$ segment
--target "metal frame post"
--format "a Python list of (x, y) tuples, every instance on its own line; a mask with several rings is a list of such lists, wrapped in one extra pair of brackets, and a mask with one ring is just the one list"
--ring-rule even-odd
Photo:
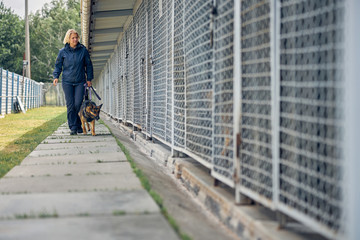
[(151, 105), (150, 116), (150, 137), (152, 137), (153, 133), (153, 127), (154, 123), (153, 119), (154, 113), (154, 75), (154, 61), (153, 56), (154, 56), (153, 37), (154, 33), (153, 24), (153, 7), (150, 7), (150, 11), (151, 11), (150, 15), (150, 19), (152, 23), (151, 26), (151, 40), (150, 38), (151, 44), (151, 63), (150, 61), (151, 67), (151, 100), (150, 107)]
[(235, 203), (241, 203), (240, 186), (240, 159), (239, 152), (241, 133), (240, 125), (241, 113), (241, 51), (241, 1), (234, 0), (234, 60), (233, 75), (234, 79), (233, 92), (234, 93), (233, 97), (234, 101), (233, 118), (233, 140), (234, 144), (233, 145), (235, 172), (236, 170), (234, 179), (235, 183)]
[(186, 6), (185, 1), (181, 1), (183, 2), (183, 32), (182, 30), (183, 36), (183, 51), (184, 57), (183, 55), (184, 61), (184, 76), (183, 74), (184, 80), (184, 120), (185, 118), (184, 127), (184, 150), (188, 149), (187, 148), (187, 87), (186, 60), (186, 48), (185, 43), (186, 45), (185, 36), (185, 24), (186, 16), (185, 12)]
[(145, 5), (145, 27), (145, 49), (145, 81), (146, 83), (145, 90), (146, 102), (145, 100), (146, 108), (145, 106), (146, 111), (145, 114), (146, 118), (145, 123), (146, 127), (145, 128), (147, 133), (149, 133), (148, 124), (148, 112), (149, 108), (148, 95), (148, 82), (149, 80), (148, 75), (149, 57), (147, 56), (148, 52), (148, 13), (147, 9), (148, 11), (147, 5)]
[(6, 88), (5, 92), (6, 90), (5, 97), (6, 98), (5, 101), (6, 105), (5, 106), (5, 114), (8, 114), (8, 75), (9, 73), (7, 69), (6, 71)]
[[(211, 38), (211, 42), (212, 62), (212, 80), (211, 78), (212, 86), (212, 97), (211, 101), (212, 107), (211, 105), (212, 111), (211, 121), (212, 123), (212, 132), (211, 143), (212, 147), (211, 154), (211, 163), (210, 168), (211, 174), (214, 178), (213, 171), (214, 173), (214, 167), (215, 163), (214, 162), (215, 142), (214, 140), (215, 136), (214, 131), (215, 133), (215, 97), (216, 99), (215, 92), (215, 87), (216, 83), (215, 76), (215, 67), (216, 63), (215, 54), (216, 54), (215, 49), (215, 39), (214, 41), (216, 29), (216, 23), (215, 25), (216, 18), (215, 14), (211, 11), (210, 20), (210, 31), (212, 31)], [(216, 0), (212, 0), (212, 8), (216, 8), (217, 6), (217, 2)], [(215, 178), (214, 181), (214, 185), (216, 185), (217, 178)]]
[(273, 210), (277, 208), (277, 206), (279, 199), (279, 166), (280, 162), (279, 157), (279, 138), (280, 98), (280, 78), (279, 80), (280, 72), (280, 29), (279, 25), (280, 21), (280, 4), (278, 4), (278, 0), (272, 0), (270, 3), (270, 28), (273, 32), (270, 36), (270, 44), (271, 48), (270, 52), (271, 64), (271, 82), (272, 110), (272, 115), (271, 119), (272, 125), (272, 192)]
[(175, 101), (175, 97), (174, 74), (174, 51), (174, 43), (175, 33), (174, 28), (175, 30), (175, 24), (174, 20), (175, 16), (175, 0), (172, 0), (172, 17), (171, 21), (172, 33), (171, 31), (172, 37), (171, 45), (172, 49), (172, 60), (171, 65), (172, 63), (171, 69), (172, 73), (171, 75), (172, 79), (171, 84), (172, 82), (172, 100), (171, 113), (172, 111), (171, 126), (172, 129), (171, 134), (172, 132), (171, 141), (171, 156), (174, 156), (175, 153), (174, 148), (174, 134), (175, 136), (174, 126), (175, 120), (174, 122), (175, 114), (175, 106), (174, 108)]
[(343, 220), (342, 222), (346, 222), (345, 227), (346, 239), (353, 240), (360, 239), (360, 230), (359, 226), (360, 218), (360, 191), (358, 185), (360, 181), (360, 177), (358, 171), (360, 168), (359, 156), (360, 152), (359, 148), (360, 124), (359, 126), (360, 112), (360, 96), (358, 92), (360, 88), (360, 82), (358, 78), (359, 74), (360, 50), (360, 33), (358, 30), (358, 24), (360, 21), (360, 16), (358, 13), (360, 9), (360, 2), (357, 0), (349, 0), (345, 5), (345, 32), (344, 30), (345, 42), (344, 72), (345, 74), (344, 99), (345, 101), (343, 107), (344, 107), (345, 121), (344, 126), (345, 130), (344, 143), (344, 157), (345, 161), (344, 168), (344, 190), (343, 194), (344, 196), (343, 209), (348, 218)]
[(12, 83), (11, 98), (11, 110), (13, 108), (14, 98), (14, 73), (12, 73)]

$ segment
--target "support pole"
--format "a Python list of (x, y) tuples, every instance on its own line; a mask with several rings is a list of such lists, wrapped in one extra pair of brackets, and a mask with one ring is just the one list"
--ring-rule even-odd
[(25, 60), (27, 61), (26, 72), (26, 77), (30, 78), (31, 80), (31, 73), (30, 56), (30, 46), (29, 33), (29, 29), (28, 12), (28, 0), (25, 0)]

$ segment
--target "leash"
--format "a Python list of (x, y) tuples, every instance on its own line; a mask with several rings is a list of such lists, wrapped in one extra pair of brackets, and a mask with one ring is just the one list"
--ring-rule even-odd
[(87, 83), (84, 84), (85, 90), (84, 95), (86, 96), (87, 91), (89, 95), (89, 100), (93, 99), (92, 98), (91, 91), (92, 90), (98, 99), (101, 100), (100, 96), (97, 94), (95, 90), (92, 86), (90, 87), (87, 86)]

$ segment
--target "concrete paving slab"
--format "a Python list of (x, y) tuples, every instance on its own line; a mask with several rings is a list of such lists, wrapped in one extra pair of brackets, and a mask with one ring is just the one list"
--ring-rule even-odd
[(109, 142), (115, 141), (112, 135), (99, 135), (94, 137), (92, 136), (87, 136), (76, 138), (68, 138), (70, 139), (62, 138), (55, 138), (52, 136), (49, 137), (45, 139), (40, 143), (42, 144), (49, 144), (64, 143), (68, 143), (87, 142), (106, 142), (111, 141)]
[[(70, 133), (70, 131), (56, 131), (51, 135), (56, 136), (71, 136)], [(95, 132), (96, 136), (99, 135), (107, 135), (111, 133), (106, 129), (100, 130), (102, 129), (96, 129)], [(88, 132), (87, 134), (82, 134), (72, 135), (75, 136), (84, 136), (88, 135), (92, 136), (91, 133)]]
[(92, 147), (87, 147), (71, 148), (64, 150), (65, 149), (45, 150), (34, 151), (27, 155), (33, 157), (54, 156), (77, 155), (86, 154), (102, 153), (117, 152), (122, 152), (119, 146), (110, 146), (108, 147), (104, 145), (100, 145), (102, 146)]
[[(98, 128), (98, 127), (102, 128), (106, 128), (107, 129), (104, 125), (98, 122), (95, 122), (95, 127)], [(65, 129), (69, 130), (68, 124), (63, 124), (65, 125), (61, 125), (58, 129)]]
[(141, 239), (154, 240), (164, 239), (171, 240), (175, 240), (179, 239), (169, 225), (160, 214), (151, 214), (143, 215), (131, 215), (107, 217), (95, 217), (61, 218), (47, 219), (21, 220), (1, 221), (0, 227), (1, 239), (6, 240), (20, 239), (35, 240), (76, 240), (80, 239), (93, 240), (111, 240), (116, 239), (137, 240)]
[(0, 199), (0, 226), (1, 224), (1, 220), (16, 219), (27, 217), (30, 218), (38, 218), (45, 215), (50, 216), (58, 215), (56, 217), (97, 216), (102, 216), (106, 215), (110, 216), (118, 214), (132, 214), (155, 213), (159, 213), (159, 209), (156, 204), (146, 191), (142, 189), (141, 190), (106, 192), (91, 192), (69, 193), (47, 193), (31, 194), (3, 195)]
[[(101, 124), (96, 124), (95, 126), (95, 130), (108, 131), (109, 131), (107, 127)], [(66, 126), (62, 126), (58, 128), (55, 132), (70, 132), (70, 129)]]
[(93, 148), (106, 147), (110, 147), (110, 146), (114, 147), (118, 146), (114, 138), (112, 141), (102, 142), (104, 141), (94, 142), (78, 142), (74, 143), (72, 142), (68, 143), (62, 142), (64, 143), (45, 144), (41, 144), (37, 146), (34, 150), (34, 151), (45, 150), (65, 149), (84, 148)]
[[(95, 126), (95, 130), (99, 130), (103, 131), (107, 130), (108, 132), (108, 130), (104, 125), (100, 124), (96, 124)], [(70, 132), (70, 129), (67, 127), (62, 127), (58, 128), (55, 132), (62, 132), (60, 131), (66, 132), (66, 131)]]
[(63, 134), (53, 134), (47, 137), (48, 138), (56, 139), (69, 138), (96, 138), (104, 136), (112, 136), (111, 133), (95, 134), (97, 135), (93, 136), (90, 134), (84, 134), (70, 135), (70, 131), (69, 133)]
[(126, 190), (131, 190), (142, 189), (139, 179), (133, 174), (123, 176), (105, 175), (77, 176), (45, 177), (9, 178), (4, 178), (0, 179), (0, 194), (6, 194), (35, 193), (58, 192), (72, 192), (93, 191)]
[(125, 154), (122, 152), (114, 152), (110, 153), (96, 153), (90, 154), (74, 155), (52, 156), (35, 157), (31, 156), (27, 156), (21, 163), (21, 165), (37, 165), (44, 164), (48, 165), (49, 164), (53, 165), (70, 164), (79, 164), (94, 163), (101, 162), (106, 163), (108, 162), (127, 161)]
[(105, 164), (101, 163), (77, 164), (55, 165), (31, 165), (25, 166), (23, 165), (15, 167), (4, 176), (4, 178), (17, 177), (39, 177), (70, 176), (77, 176), (106, 175), (115, 174), (122, 175), (126, 175), (133, 174), (131, 166), (128, 162), (115, 162)]

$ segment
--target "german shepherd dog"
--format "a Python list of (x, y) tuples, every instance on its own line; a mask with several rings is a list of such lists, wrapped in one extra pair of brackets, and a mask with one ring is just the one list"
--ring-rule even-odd
[(102, 104), (98, 106), (93, 102), (89, 100), (85, 100), (82, 105), (78, 114), (80, 118), (82, 125), (83, 132), (85, 135), (87, 131), (86, 130), (85, 123), (86, 123), (88, 130), (89, 131), (90, 131), (90, 127), (89, 122), (91, 123), (91, 132), (94, 137), (95, 135), (95, 120), (99, 120), (100, 119), (99, 114), (100, 114), (100, 110), (103, 104)]

